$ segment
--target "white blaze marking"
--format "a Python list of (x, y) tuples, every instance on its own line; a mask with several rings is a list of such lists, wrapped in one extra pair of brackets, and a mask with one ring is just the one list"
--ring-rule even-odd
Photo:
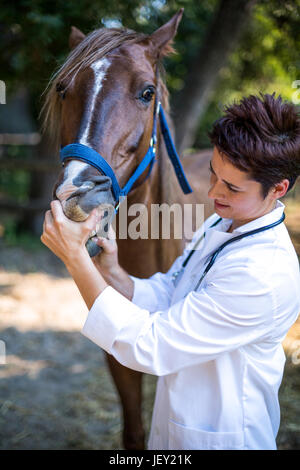
[[(86, 127), (81, 138), (79, 139), (79, 143), (89, 146), (88, 137), (90, 130), (91, 121), (94, 111), (97, 97), (102, 87), (102, 82), (105, 76), (107, 70), (111, 63), (108, 59), (104, 58), (91, 65), (95, 77), (93, 86), (91, 102), (89, 112), (89, 119)], [(66, 170), (65, 179), (61, 185), (56, 189), (56, 194), (60, 201), (65, 201), (72, 193), (78, 189), (73, 183), (74, 178), (75, 178), (89, 165), (83, 162), (74, 160), (68, 164)]]
[(88, 137), (90, 129), (91, 119), (93, 115), (96, 101), (96, 99), (102, 87), (102, 82), (105, 76), (107, 70), (110, 65), (110, 60), (104, 58), (91, 65), (92, 70), (93, 69), (95, 78), (93, 86), (92, 97), (90, 108), (90, 113), (89, 120), (85, 129), (82, 136), (79, 141), (80, 143), (85, 145), (89, 145), (88, 141)]

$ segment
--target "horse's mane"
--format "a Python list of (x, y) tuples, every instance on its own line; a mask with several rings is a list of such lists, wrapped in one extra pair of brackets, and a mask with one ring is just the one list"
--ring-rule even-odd
[[(100, 28), (87, 35), (71, 52), (65, 61), (53, 75), (50, 79), (45, 91), (46, 95), (40, 116), (42, 119), (42, 131), (47, 134), (55, 145), (59, 144), (60, 123), (61, 115), (61, 99), (57, 91), (57, 85), (62, 85), (66, 90), (80, 71), (88, 67), (93, 63), (103, 57), (114, 49), (124, 44), (137, 43), (142, 41), (148, 37), (147, 35), (123, 28)], [(160, 70), (159, 87), (160, 99), (167, 112), (169, 107), (168, 98), (168, 92), (164, 82), (165, 71), (160, 61), (158, 65)], [(165, 55), (173, 51), (172, 46), (170, 46)]]

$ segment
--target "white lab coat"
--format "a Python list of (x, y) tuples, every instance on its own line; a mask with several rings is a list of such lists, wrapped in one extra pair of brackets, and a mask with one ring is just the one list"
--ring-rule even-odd
[[(300, 280), (298, 260), (284, 223), (274, 228), (230, 244), (219, 255), (197, 292), (193, 290), (211, 255), (223, 242), (241, 233), (275, 222), (281, 217), (284, 205), (278, 201), (275, 209), (270, 213), (238, 228), (231, 233), (226, 233), (232, 221), (225, 219), (214, 228), (208, 228), (218, 217), (215, 213), (205, 223), (206, 236), (186, 267), (185, 272), (175, 289), (172, 280), (172, 273), (179, 269), (188, 252), (179, 257), (166, 274), (158, 273), (146, 280), (135, 279), (134, 296), (131, 302), (109, 286), (98, 296), (88, 315), (82, 333), (129, 368), (159, 376), (158, 380), (148, 449), (276, 449), (275, 439), (279, 427), (280, 415), (278, 391), (282, 379), (285, 357), (281, 343), (300, 311)], [(199, 237), (201, 229), (194, 238)]]

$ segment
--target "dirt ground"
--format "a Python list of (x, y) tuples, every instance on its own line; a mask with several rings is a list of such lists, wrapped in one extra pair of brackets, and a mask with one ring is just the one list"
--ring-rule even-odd
[[(0, 338), (6, 347), (6, 364), (0, 366), (0, 449), (122, 449), (120, 408), (118, 397), (106, 366), (104, 352), (80, 334), (87, 310), (74, 284), (60, 261), (45, 248), (26, 249), (18, 246), (8, 246), (0, 241)], [(277, 441), (278, 449), (300, 449), (300, 319), (291, 329), (284, 342), (287, 358), (284, 378), (280, 389), (281, 423)], [(300, 205), (295, 199), (287, 200), (287, 224), (297, 251), (300, 256)], [(149, 431), (156, 379), (152, 376), (144, 375), (144, 407), (143, 412), (146, 429)]]

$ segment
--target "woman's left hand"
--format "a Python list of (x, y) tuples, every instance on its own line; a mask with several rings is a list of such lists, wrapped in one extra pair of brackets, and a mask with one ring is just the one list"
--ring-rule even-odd
[(64, 215), (60, 201), (56, 200), (51, 202), (51, 210), (46, 211), (43, 228), (43, 233), (41, 237), (41, 241), (57, 256), (67, 265), (72, 260), (82, 253), (88, 254), (85, 246), (90, 234), (96, 228), (97, 219), (96, 210), (92, 211), (88, 218), (83, 222), (75, 222), (69, 219)]

